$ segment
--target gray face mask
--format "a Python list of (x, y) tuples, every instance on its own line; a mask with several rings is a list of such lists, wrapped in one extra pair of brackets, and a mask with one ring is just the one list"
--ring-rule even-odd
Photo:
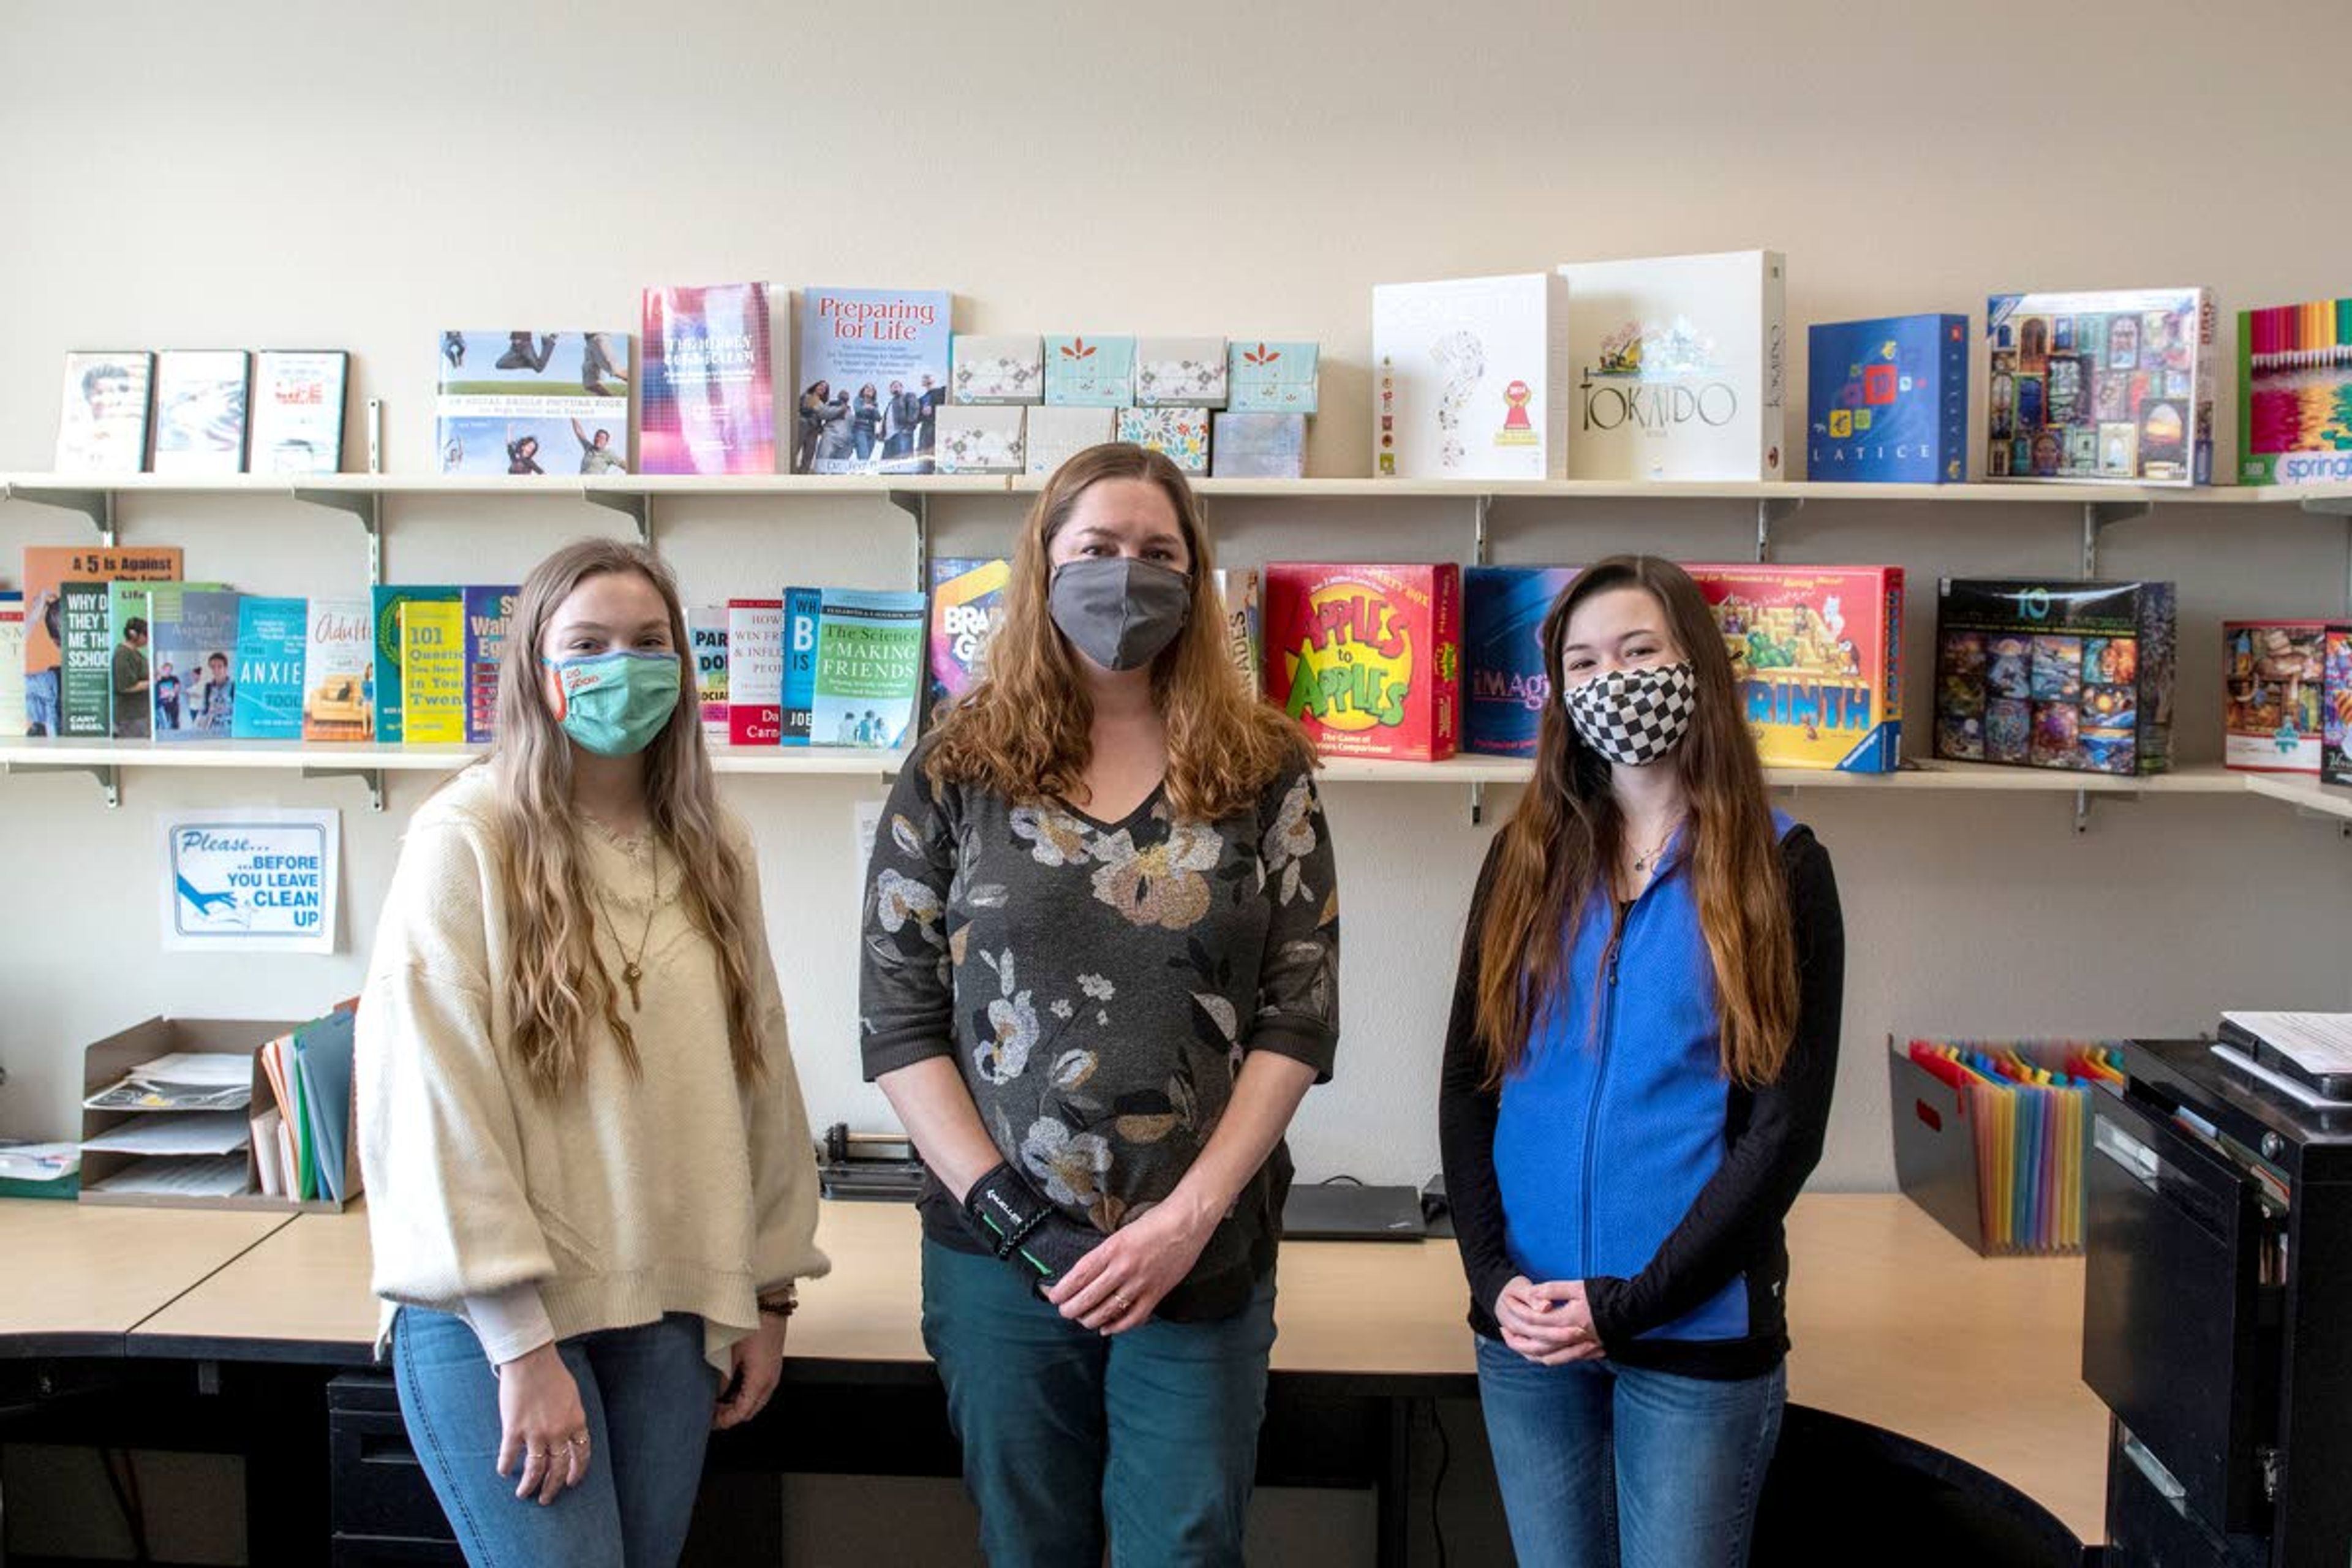
[(1049, 613), (1059, 630), (1097, 665), (1123, 672), (1148, 665), (1177, 637), (1190, 617), (1191, 586), (1189, 575), (1152, 562), (1121, 557), (1074, 559), (1055, 569), (1049, 586)]

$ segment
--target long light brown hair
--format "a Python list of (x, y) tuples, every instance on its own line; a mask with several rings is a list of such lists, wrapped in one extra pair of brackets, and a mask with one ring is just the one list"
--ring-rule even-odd
[(615, 541), (590, 538), (562, 548), (537, 565), (518, 593), (501, 659), (495, 744), (482, 763), (492, 777), (501, 898), (511, 941), (512, 968), (501, 978), (513, 1023), (514, 1047), (532, 1084), (552, 1097), (578, 1079), (593, 1020), (602, 1019), (633, 1073), (642, 1069), (634, 1032), (594, 935), (600, 907), (583, 851), (583, 824), (571, 804), (575, 752), (551, 708), (541, 651), (547, 630), (566, 600), (585, 582), (605, 574), (634, 573), (649, 582), (664, 600), (672, 645), (683, 662), (681, 700), (646, 752), (645, 787), (652, 830), (678, 874), (688, 916), (716, 950), (733, 1062), (739, 1082), (756, 1083), (766, 1071), (749, 936), (742, 919), (750, 871), (724, 835), (694, 692), (691, 647), (677, 588), (667, 568), (647, 550)]
[(1654, 557), (1621, 554), (1582, 571), (1550, 609), (1540, 630), (1545, 667), (1556, 694), (1540, 714), (1534, 778), (1502, 831), (1481, 937), (1476, 1017), (1492, 1087), (1524, 1059), (1531, 1036), (1563, 994), (1567, 960), (1596, 889), (1612, 884), (1623, 840), (1623, 820), (1610, 784), (1612, 763), (1582, 742), (1557, 692), (1570, 622), (1579, 608), (1600, 594), (1633, 586), (1653, 597), (1696, 678), (1697, 712), (1672, 760), (1688, 804), (1685, 843), (1716, 985), (1721, 1061), (1727, 1079), (1751, 1087), (1777, 1079), (1790, 1044), (1798, 1005), (1796, 969), (1785, 879), (1761, 768), (1722, 634), (1699, 588), (1681, 567)]
[(1167, 727), (1169, 805), (1178, 820), (1211, 822), (1250, 808), (1286, 765), (1313, 751), (1300, 725), (1264, 701), (1236, 670), (1228, 653), (1210, 533), (1184, 475), (1166, 455), (1130, 444), (1108, 443), (1086, 449), (1066, 461), (1050, 478), (1029, 514), (1015, 550), (1003, 623), (988, 645), (983, 676), (942, 716), (926, 769), (930, 781), (977, 784), (1019, 803), (1081, 798), (1091, 753), (1091, 700), (1074, 651), (1052, 621), (1048, 605), (1051, 546), (1088, 487), (1107, 479), (1139, 479), (1158, 485), (1174, 510), (1189, 559), (1192, 607), (1184, 628), (1150, 667), (1152, 690)]

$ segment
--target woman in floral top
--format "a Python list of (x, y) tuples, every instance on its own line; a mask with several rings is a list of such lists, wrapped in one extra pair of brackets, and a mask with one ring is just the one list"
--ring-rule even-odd
[(1338, 921), (1332, 856), (1303, 733), (1252, 691), (1228, 661), (1206, 531), (1181, 473), (1160, 453), (1109, 444), (1076, 456), (1053, 477), (1026, 523), (984, 676), (934, 729), (896, 782), (870, 870), (860, 980), (864, 1070), (890, 1098), (933, 1176), (923, 1200), (925, 1339), (940, 1366), (992, 1564), (1098, 1568), (1108, 1530), (1119, 1563), (1239, 1563), (1271, 1342), (1278, 1217), (1292, 1170), (1281, 1138), (1307, 1088), (1329, 1077), (1335, 1048)]

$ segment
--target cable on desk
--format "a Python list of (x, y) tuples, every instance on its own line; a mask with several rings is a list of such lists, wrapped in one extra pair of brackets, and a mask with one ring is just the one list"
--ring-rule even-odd
[(1433, 1481), (1430, 1500), (1430, 1513), (1437, 1568), (1447, 1568), (1447, 1551), (1440, 1509), (1442, 1490), (1449, 1470), (1451, 1458), (1450, 1438), (1444, 1427), (1442, 1410), (1434, 1399), (1428, 1402), (1432, 1421), (1439, 1440), (1440, 1457)]
[[(127, 1451), (107, 1448), (100, 1451), (109, 1485), (122, 1513), (131, 1542), (134, 1563), (144, 1564), (152, 1563), (144, 1514), (143, 1501), (131, 1457)], [(119, 1458), (122, 1469), (119, 1474), (116, 1466)]]

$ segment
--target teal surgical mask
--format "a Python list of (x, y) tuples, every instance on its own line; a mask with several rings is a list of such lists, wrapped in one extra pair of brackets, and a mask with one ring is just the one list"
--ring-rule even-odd
[(560, 725), (573, 741), (594, 754), (612, 758), (642, 752), (667, 725), (677, 704), (681, 689), (681, 666), (678, 655), (669, 652), (618, 651), (561, 660), (541, 659), (553, 677), (553, 711)]

